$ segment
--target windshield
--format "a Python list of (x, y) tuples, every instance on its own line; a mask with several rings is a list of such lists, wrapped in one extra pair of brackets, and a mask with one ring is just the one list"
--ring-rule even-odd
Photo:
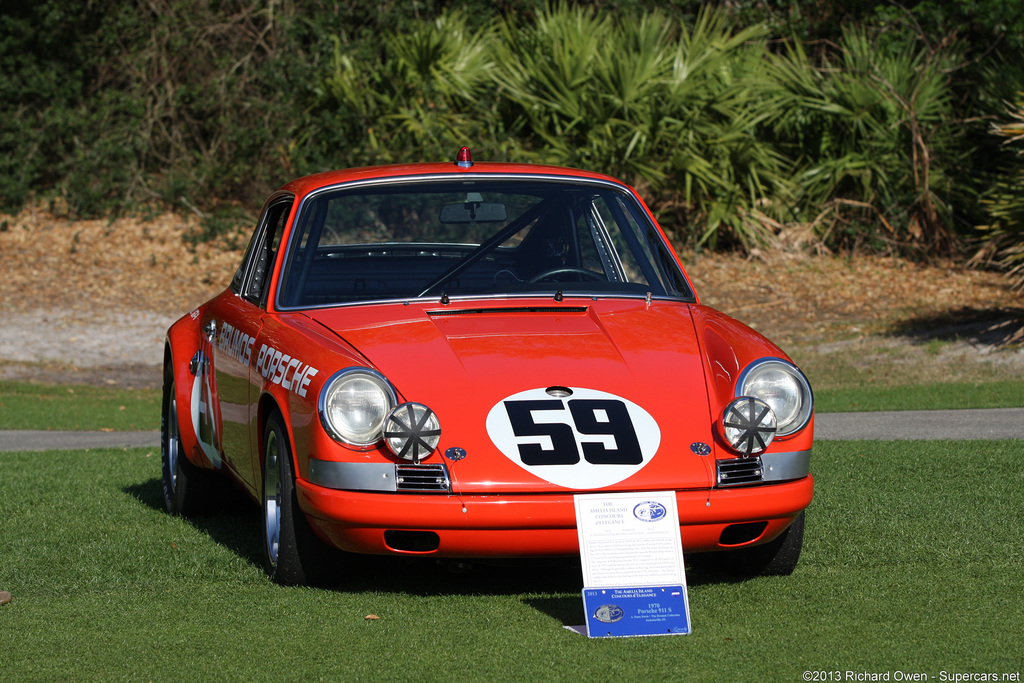
[(488, 297), (541, 295), (662, 296), (691, 298), (686, 281), (662, 238), (638, 203), (624, 190), (610, 184), (536, 180), (457, 180), (360, 185), (321, 192), (303, 202), (291, 235), (278, 298), (280, 308), (302, 308), (381, 300), (406, 300), (424, 297)]

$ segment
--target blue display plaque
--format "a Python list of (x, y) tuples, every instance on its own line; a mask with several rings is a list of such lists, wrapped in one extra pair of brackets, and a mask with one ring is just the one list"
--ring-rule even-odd
[(588, 588), (583, 589), (583, 599), (586, 612), (587, 635), (592, 638), (689, 634), (690, 628), (687, 595), (684, 584), (663, 586), (643, 586)]

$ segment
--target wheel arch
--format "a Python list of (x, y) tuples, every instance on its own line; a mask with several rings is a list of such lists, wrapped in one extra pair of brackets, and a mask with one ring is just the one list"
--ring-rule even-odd
[(285, 433), (288, 440), (289, 454), (293, 467), (293, 472), (298, 472), (296, 450), (294, 446), (295, 441), (292, 424), (287, 406), (287, 401), (283, 401), (271, 391), (263, 390), (257, 404), (257, 414), (256, 419), (257, 431), (256, 435), (260, 479), (262, 482), (265, 453), (265, 443), (267, 426), (272, 416), (276, 414), (280, 416)]
[(170, 328), (165, 339), (163, 358), (164, 376), (169, 367), (173, 375), (175, 394), (178, 406), (178, 425), (180, 438), (186, 458), (194, 465), (204, 468), (211, 468), (206, 458), (200, 455), (199, 442), (191, 416), (191, 396), (194, 377), (190, 372), (189, 365), (190, 360), (200, 347), (200, 340), (198, 329), (192, 329), (188, 324), (190, 316), (186, 316)]

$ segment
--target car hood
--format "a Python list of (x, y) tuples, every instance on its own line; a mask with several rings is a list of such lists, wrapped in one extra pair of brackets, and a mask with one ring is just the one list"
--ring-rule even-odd
[(707, 455), (714, 443), (706, 380), (689, 304), (666, 301), (566, 299), (560, 303), (530, 301), (439, 305), (404, 304), (328, 309), (309, 312), (309, 316), (345, 340), (391, 381), (402, 400), (423, 403), (435, 412), (442, 426), (441, 443), (426, 463), (446, 462), (453, 480), (453, 490), (462, 493), (555, 490), (631, 490), (704, 488), (712, 484), (713, 464)]

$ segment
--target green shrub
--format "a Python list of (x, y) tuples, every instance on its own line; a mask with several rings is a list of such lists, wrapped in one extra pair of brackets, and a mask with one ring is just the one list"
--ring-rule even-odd
[(352, 165), (403, 162), (453, 157), (458, 147), (482, 139), (497, 143), (498, 131), (488, 125), (493, 119), (493, 95), (489, 79), (492, 64), (487, 49), (491, 32), (488, 28), (472, 31), (465, 15), (456, 11), (444, 14), (430, 22), (421, 22), (407, 32), (391, 32), (382, 36), (380, 54), (370, 58), (361, 58), (338, 37), (333, 38), (334, 49), (328, 71), (321, 77), (316, 107), (335, 133), (331, 136), (324, 135), (321, 144), (351, 159)]
[(810, 57), (800, 42), (789, 43), (787, 50), (771, 59), (771, 127), (781, 149), (796, 163), (800, 195), (797, 205), (800, 220), (811, 223), (823, 241), (840, 249), (859, 245), (949, 253), (955, 243), (950, 195), (950, 173), (964, 145), (964, 132), (954, 117), (950, 74), (962, 56), (952, 45), (931, 51), (914, 39), (883, 40), (880, 34), (847, 28), (835, 49)]
[(753, 81), (764, 53), (765, 27), (733, 28), (725, 11), (702, 10), (691, 26), (656, 12), (627, 20), (594, 10), (559, 6), (539, 13), (535, 22), (504, 20), (499, 27), (500, 40), (495, 47), (495, 78), (508, 107), (505, 115), (533, 160), (605, 171), (646, 189), (677, 235), (690, 243), (715, 245), (722, 234), (750, 248), (768, 240), (762, 212), (777, 212), (788, 189), (785, 161), (754, 134), (762, 114)]
[[(93, 216), (140, 208), (196, 212), (205, 217), (197, 241), (230, 235), (235, 216), (254, 213), (270, 190), (297, 176), (330, 168), (451, 158), (466, 143), (480, 159), (556, 163), (610, 173), (638, 186), (675, 240), (699, 248), (772, 246), (783, 232), (809, 234), (831, 249), (870, 249), (922, 254), (955, 250), (963, 233), (985, 222), (990, 245), (1002, 244), (1019, 163), (986, 132), (985, 123), (1024, 82), (1024, 57), (1012, 32), (1022, 20), (996, 0), (918, 3), (911, 11), (891, 5), (800, 0), (701, 7), (695, 0), (543, 3), (539, 0), (510, 0), (499, 8), (482, 0), (441, 3), (333, 3), (317, 0), (278, 3), (109, 0), (104, 3), (7, 0), (0, 21), (0, 208), (13, 210), (28, 200), (59, 200), (71, 215)], [(929, 36), (953, 36), (956, 28), (965, 39), (936, 41)]]
[(979, 227), (982, 246), (973, 259), (975, 263), (994, 264), (1006, 270), (1014, 289), (1024, 289), (1024, 92), (1020, 92), (1016, 102), (1009, 112), (1009, 120), (994, 124), (993, 132), (1015, 150), (1016, 154), (1013, 165), (1006, 169), (984, 201), (991, 217), (991, 222)]

